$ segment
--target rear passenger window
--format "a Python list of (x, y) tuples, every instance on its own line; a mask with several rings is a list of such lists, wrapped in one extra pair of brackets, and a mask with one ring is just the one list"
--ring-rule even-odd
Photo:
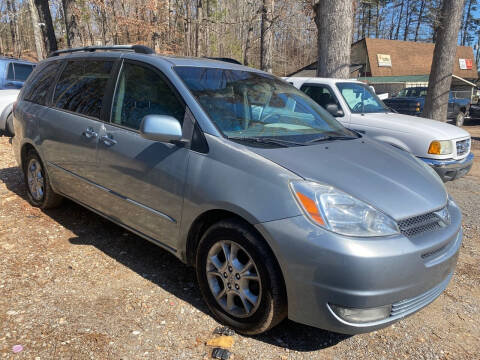
[(56, 107), (92, 117), (100, 118), (103, 101), (107, 85), (113, 65), (113, 61), (70, 61), (67, 64), (55, 88), (54, 98), (53, 103)]
[(166, 82), (159, 74), (152, 70), (142, 66), (125, 63), (119, 78), (112, 110), (112, 123), (138, 130), (143, 117), (150, 114), (167, 115), (174, 117), (183, 123), (185, 111), (185, 107), (175, 95)]
[(25, 84), (22, 93), (21, 98), (24, 100), (36, 103), (42, 105), (48, 105), (48, 96), (60, 66), (60, 62), (48, 62), (38, 66), (40, 67), (37, 70), (28, 80)]

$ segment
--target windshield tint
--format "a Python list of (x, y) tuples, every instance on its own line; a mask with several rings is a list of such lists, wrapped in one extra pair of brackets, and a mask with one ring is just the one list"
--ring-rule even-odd
[(426, 97), (427, 93), (427, 88), (405, 88), (398, 93), (397, 97)]
[(270, 75), (255, 72), (226, 69), (195, 67), (176, 67), (175, 70), (196, 98), (218, 129), (226, 136), (232, 138), (275, 138), (304, 143), (320, 136), (356, 136), (345, 128), (327, 112), (302, 92), (293, 86)]
[(338, 82), (336, 85), (350, 109), (352, 113), (370, 113), (385, 112), (389, 110), (372, 90), (367, 86), (363, 84), (357, 83)]

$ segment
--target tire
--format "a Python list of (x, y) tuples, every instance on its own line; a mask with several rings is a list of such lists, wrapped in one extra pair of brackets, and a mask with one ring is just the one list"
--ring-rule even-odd
[[(204, 299), (216, 320), (242, 334), (251, 335), (263, 333), (281, 322), (287, 316), (287, 299), (285, 287), (280, 268), (270, 249), (262, 238), (245, 223), (236, 219), (229, 219), (217, 223), (211, 226), (202, 237), (197, 249), (196, 260), (196, 270), (199, 286)], [(234, 261), (228, 263), (225, 258), (225, 247), (229, 253), (233, 248), (235, 254)], [(243, 267), (250, 260), (254, 263), (250, 266)], [(231, 284), (231, 290), (227, 289), (227, 284)], [(228, 304), (229, 296), (233, 301)], [(249, 294), (241, 297), (240, 294)], [(215, 295), (221, 300), (217, 301)], [(210, 260), (216, 257), (216, 261)]]
[(13, 117), (12, 113), (10, 114), (9, 114), (6, 120), (5, 128), (7, 135), (8, 136), (13, 137), (15, 133), (14, 134), (13, 121)]
[(27, 154), (24, 163), (24, 179), (27, 189), (27, 197), (29, 202), (32, 206), (44, 209), (50, 209), (59, 206), (63, 198), (52, 190), (47, 172), (45, 170), (43, 163), (38, 155), (34, 150), (30, 150)]
[(460, 127), (464, 125), (465, 118), (465, 114), (463, 112), (459, 112), (456, 117), (456, 126)]

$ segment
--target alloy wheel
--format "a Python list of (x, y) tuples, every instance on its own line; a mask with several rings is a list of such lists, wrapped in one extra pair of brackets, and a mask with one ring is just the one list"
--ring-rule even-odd
[(253, 314), (258, 308), (261, 302), (262, 288), (261, 280), (257, 267), (249, 253), (241, 246), (234, 242), (226, 240), (220, 240), (214, 244), (209, 251), (206, 266), (206, 274), (210, 289), (217, 303), (229, 314), (239, 318), (244, 318)]
[(44, 195), (45, 184), (45, 180), (42, 167), (40, 163), (37, 159), (31, 159), (28, 165), (27, 170), (27, 177), (28, 187), (33, 199), (37, 201), (41, 201)]

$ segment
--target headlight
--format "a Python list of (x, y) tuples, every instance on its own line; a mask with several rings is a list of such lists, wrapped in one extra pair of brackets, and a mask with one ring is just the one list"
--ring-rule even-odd
[(429, 147), (428, 152), (430, 154), (441, 155), (445, 155), (452, 154), (453, 152), (452, 142), (448, 140), (446, 141), (432, 141)]
[(303, 181), (294, 181), (289, 184), (300, 206), (308, 217), (316, 224), (328, 230), (342, 235), (363, 237), (386, 236), (400, 233), (397, 224), (393, 219), (369, 205), (333, 187), (313, 182)]

